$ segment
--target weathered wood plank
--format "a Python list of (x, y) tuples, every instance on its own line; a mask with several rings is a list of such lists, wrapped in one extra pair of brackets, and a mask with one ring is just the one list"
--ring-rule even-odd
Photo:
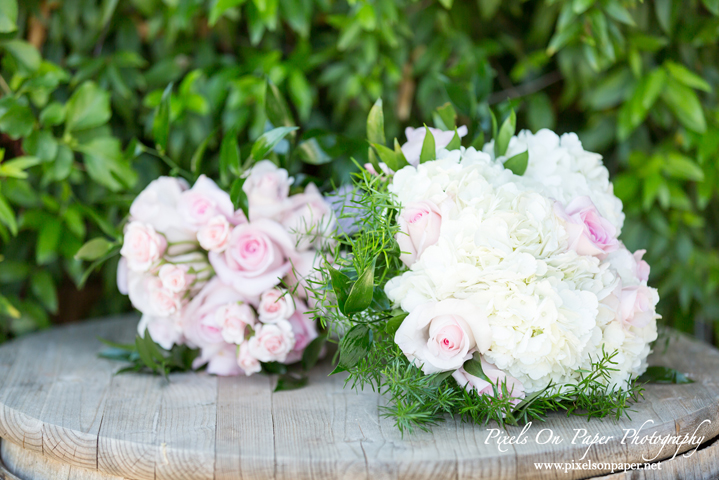
[[(0, 347), (0, 436), (13, 443), (4, 442), (3, 452), (21, 452), (26, 471), (57, 471), (67, 479), (90, 480), (90, 474), (138, 480), (155, 479), (389, 479), (550, 478), (583, 478), (605, 474), (609, 470), (559, 472), (536, 469), (536, 462), (628, 462), (657, 461), (672, 456), (674, 451), (656, 444), (627, 445), (621, 441), (626, 429), (644, 427), (640, 435), (695, 433), (708, 439), (719, 436), (719, 351), (684, 337), (676, 338), (668, 350), (655, 355), (651, 361), (683, 370), (698, 382), (691, 385), (648, 385), (645, 400), (635, 405), (630, 419), (593, 421), (556, 414), (543, 424), (536, 422), (525, 433), (525, 443), (500, 447), (489, 437), (492, 426), (475, 426), (452, 418), (428, 431), (401, 436), (391, 420), (382, 416), (379, 408), (385, 400), (372, 391), (357, 392), (343, 388), (344, 375), (327, 376), (331, 366), (323, 362), (311, 373), (309, 387), (296, 391), (272, 392), (276, 379), (264, 376), (219, 378), (202, 373), (172, 375), (169, 385), (164, 379), (147, 375), (112, 375), (120, 365), (95, 357), (101, 347), (97, 335), (127, 341), (134, 337), (135, 319), (117, 319), (46, 331)], [(686, 445), (665, 471), (688, 478), (712, 478), (719, 462), (715, 444), (686, 459), (680, 453), (695, 446)], [(590, 436), (614, 437), (607, 443), (590, 447), (572, 440), (581, 428)], [(544, 428), (564, 440), (558, 444), (545, 443), (549, 432), (536, 436)], [(501, 435), (519, 435), (522, 428), (510, 427)]]

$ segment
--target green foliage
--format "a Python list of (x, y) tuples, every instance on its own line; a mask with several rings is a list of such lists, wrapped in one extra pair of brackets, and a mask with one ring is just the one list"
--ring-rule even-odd
[(131, 364), (116, 371), (116, 374), (135, 372), (147, 372), (164, 376), (167, 380), (169, 373), (191, 371), (193, 361), (198, 357), (199, 350), (190, 348), (185, 345), (174, 345), (170, 351), (165, 350), (153, 341), (146, 330), (143, 336), (137, 335), (134, 343), (128, 344), (121, 344), (100, 338), (99, 340), (109, 347), (97, 355), (102, 358)]
[[(603, 153), (628, 216), (622, 238), (631, 249), (647, 248), (653, 284), (660, 287), (662, 316), (667, 323), (689, 332), (719, 317), (719, 240), (717, 206), (719, 138), (717, 46), (718, 3), (712, 0), (635, 0), (427, 1), (311, 0), (265, 1), (221, 0), (127, 1), (71, 0), (60, 2), (0, 0), (0, 146), (5, 152), (0, 171), (0, 289), (9, 308), (0, 309), (0, 338), (49, 324), (52, 312), (32, 287), (33, 274), (46, 270), (59, 299), (60, 318), (64, 302), (83, 278), (83, 264), (74, 256), (86, 240), (104, 235), (112, 242), (134, 196), (155, 176), (172, 173), (192, 180), (202, 173), (221, 179), (228, 190), (256, 140), (272, 128), (299, 126), (268, 154), (301, 181), (322, 179), (325, 191), (349, 178), (353, 161), (404, 165), (400, 151), (385, 140), (401, 136), (402, 128), (432, 121), (437, 128), (469, 127), (465, 144), (480, 145), (497, 134), (512, 108), (516, 113), (516, 127), (578, 132), (587, 149)], [(127, 300), (115, 293), (113, 261), (92, 276), (97, 302), (81, 316), (127, 310)], [(364, 117), (381, 96), (382, 119), (367, 124)], [(507, 167), (518, 173), (521, 157)], [(221, 139), (234, 138), (223, 152)], [(490, 107), (499, 113), (494, 125)]]

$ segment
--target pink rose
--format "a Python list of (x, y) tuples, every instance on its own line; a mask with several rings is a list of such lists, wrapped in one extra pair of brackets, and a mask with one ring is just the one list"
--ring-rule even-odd
[(520, 381), (499, 369), (494, 365), (481, 358), (482, 370), (492, 383), (475, 376), (468, 373), (462, 368), (455, 371), (452, 375), (460, 386), (464, 387), (469, 392), (476, 390), (478, 394), (494, 396), (494, 390), (492, 384), (496, 385), (500, 396), (502, 395), (502, 384), (506, 384), (506, 390), (513, 399), (512, 404), (517, 405), (525, 395), (524, 387)]
[(186, 267), (172, 264), (165, 264), (160, 269), (158, 275), (164, 288), (170, 292), (179, 293), (183, 292), (189, 288), (192, 282), (192, 276), (188, 275)]
[(237, 361), (237, 346), (224, 343), (218, 343), (201, 348), (201, 355), (193, 361), (193, 368), (196, 369), (207, 363), (207, 373), (222, 376), (233, 376), (238, 375), (241, 371)]
[(178, 205), (178, 210), (184, 221), (195, 230), (208, 223), (212, 219), (218, 215), (222, 215), (229, 219), (235, 218), (235, 211), (231, 200), (229, 194), (218, 187), (214, 182), (202, 174), (191, 189), (186, 191), (181, 194)]
[(466, 300), (449, 299), (438, 302), (430, 302), (419, 305), (407, 316), (395, 334), (395, 341), (408, 359), (423, 370), (425, 374), (456, 370), (462, 366), (465, 361), (469, 359), (474, 351), (486, 352), (491, 344), (492, 333), (487, 318), (478, 307)]
[(647, 262), (642, 259), (644, 254), (646, 253), (646, 250), (643, 249), (635, 251), (633, 255), (636, 263), (636, 273), (637, 277), (640, 282), (647, 282), (649, 277), (650, 271), (650, 267)]
[(291, 324), (295, 340), (294, 347), (285, 360), (285, 363), (290, 364), (301, 360), (304, 351), (307, 346), (311, 342), (318, 337), (316, 323), (308, 313), (308, 309), (306, 305), (300, 301), (296, 299), (297, 308), (293, 315), (288, 320)]
[(135, 199), (130, 208), (131, 220), (152, 225), (157, 232), (161, 232), (171, 242), (177, 242), (190, 241), (194, 239), (194, 235), (191, 229), (184, 222), (177, 208), (182, 192), (189, 188), (185, 180), (169, 177), (160, 177), (149, 184)]
[(303, 193), (294, 195), (289, 198), (291, 206), (282, 214), (281, 223), (294, 238), (296, 249), (301, 252), (315, 245), (328, 242), (335, 225), (335, 218), (331, 207), (324, 199), (315, 185), (310, 183)]
[(295, 340), (291, 324), (284, 319), (273, 324), (259, 324), (254, 336), (249, 339), (249, 351), (252, 356), (263, 362), (284, 362), (294, 347)]
[[(408, 127), (404, 130), (408, 141), (400, 147), (409, 164), (415, 166), (419, 165), (420, 157), (423, 143), (426, 135), (426, 131), (425, 127), (416, 128)], [(435, 145), (437, 153), (448, 145), (454, 136), (455, 131), (445, 131), (434, 128), (429, 128), (435, 140)], [(460, 126), (456, 131), (461, 138), (467, 135), (468, 131), (466, 126)]]
[(269, 160), (262, 160), (254, 165), (243, 185), (243, 189), (248, 197), (250, 220), (261, 218), (273, 218), (287, 208), (287, 201), (292, 180), (285, 169), (279, 168)]
[(179, 313), (181, 306), (181, 298), (179, 294), (164, 287), (162, 281), (158, 278), (154, 278), (147, 282), (149, 296), (150, 312), (156, 316), (165, 317)]
[(278, 284), (282, 278), (291, 268), (290, 257), (295, 254), (292, 242), (288, 234), (282, 226), (275, 222), (267, 219), (262, 219), (235, 227), (230, 235), (228, 246), (223, 253), (209, 252), (209, 259), (218, 277), (227, 284), (232, 286), (238, 291), (250, 296), (256, 296)]
[(432, 202), (428, 201), (412, 202), (403, 208), (398, 219), (400, 231), (397, 235), (397, 239), (401, 252), (400, 259), (405, 265), (410, 266), (421, 256), (425, 249), (437, 243), (439, 238), (442, 218), (439, 208)]
[[(389, 176), (394, 174), (395, 172), (388, 167), (384, 162), (378, 162), (383, 175)], [(380, 175), (371, 163), (367, 163), (363, 166), (369, 173), (376, 176)]]
[(232, 304), (246, 303), (246, 298), (231, 287), (226, 285), (216, 277), (206, 284), (200, 291), (187, 305), (183, 311), (182, 319), (185, 335), (189, 344), (194, 347), (204, 347), (215, 344), (226, 343), (223, 333), (224, 321), (218, 321), (218, 310)]
[(596, 256), (602, 259), (609, 253), (619, 248), (616, 229), (609, 221), (602, 217), (588, 196), (574, 198), (563, 210), (559, 203), (555, 203), (555, 210), (558, 216), (565, 220), (565, 227), (569, 237), (569, 248), (581, 255), (589, 255)]
[(653, 320), (657, 318), (655, 307), (658, 302), (659, 298), (656, 290), (644, 285), (640, 285), (622, 288), (619, 297), (620, 302), (617, 314), (619, 319), (626, 325), (630, 325), (642, 328), (646, 326)]
[(147, 329), (153, 341), (166, 350), (170, 350), (174, 344), (181, 344), (183, 339), (182, 329), (177, 317), (157, 317), (150, 315), (144, 314), (141, 319), (138, 325), (138, 334), (143, 337)]
[(127, 260), (128, 269), (138, 272), (143, 272), (149, 270), (164, 254), (167, 247), (167, 240), (156, 232), (152, 225), (134, 221), (128, 224), (125, 230), (122, 248), (120, 252), (123, 257)]
[(260, 322), (266, 323), (275, 323), (280, 320), (284, 320), (289, 319), (295, 311), (295, 303), (291, 295), (285, 289), (274, 288), (263, 293), (260, 298), (260, 302), (257, 309)]
[(217, 215), (209, 220), (207, 223), (200, 228), (197, 234), (197, 238), (202, 248), (209, 251), (220, 252), (224, 251), (227, 246), (231, 230), (231, 225), (225, 216), (221, 215)]
[(238, 345), (244, 343), (247, 326), (254, 326), (256, 318), (255, 313), (249, 305), (237, 302), (233, 302), (220, 306), (215, 312), (214, 325), (221, 329), (221, 334), (225, 342)]
[(259, 361), (250, 353), (249, 344), (246, 342), (239, 346), (238, 353), (237, 361), (238, 365), (244, 372), (247, 377), (253, 374), (261, 371), (261, 365)]

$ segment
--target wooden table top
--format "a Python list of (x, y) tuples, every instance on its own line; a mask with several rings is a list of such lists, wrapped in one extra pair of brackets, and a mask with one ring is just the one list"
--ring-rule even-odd
[[(124, 343), (134, 339), (137, 317), (129, 316), (57, 328), (28, 336), (0, 347), (0, 433), (5, 471), (0, 465), (0, 478), (13, 478), (8, 470), (24, 480), (44, 478), (40, 472), (63, 469), (63, 479), (301, 479), (342, 479), (586, 478), (610, 473), (605, 469), (559, 472), (536, 469), (535, 462), (579, 462), (587, 449), (580, 436), (572, 443), (578, 429), (587, 430), (587, 436), (613, 437), (604, 444), (592, 444), (584, 460), (599, 462), (642, 462), (642, 456), (655, 462), (673, 456), (675, 448), (655, 444), (627, 445), (625, 430), (643, 427), (638, 436), (694, 433), (708, 441), (719, 435), (719, 350), (677, 334), (664, 353), (655, 353), (649, 363), (675, 367), (697, 381), (689, 385), (648, 385), (644, 400), (635, 405), (630, 418), (596, 420), (552, 414), (546, 423), (535, 422), (524, 434), (527, 443), (501, 446), (489, 436), (494, 425), (476, 426), (450, 418), (430, 431), (401, 436), (391, 420), (381, 416), (378, 407), (384, 401), (377, 393), (343, 389), (344, 375), (326, 376), (332, 367), (322, 363), (311, 373), (309, 385), (303, 389), (273, 393), (276, 377), (263, 376), (224, 378), (201, 373), (173, 374), (169, 383), (160, 377), (142, 374), (113, 375), (122, 365), (96, 357), (102, 347), (97, 336)], [(687, 458), (681, 455), (664, 463), (661, 476), (639, 471), (637, 478), (719, 478), (719, 441)], [(564, 440), (560, 444), (541, 443), (551, 435), (547, 430)], [(518, 435), (522, 428), (508, 427), (507, 435)]]

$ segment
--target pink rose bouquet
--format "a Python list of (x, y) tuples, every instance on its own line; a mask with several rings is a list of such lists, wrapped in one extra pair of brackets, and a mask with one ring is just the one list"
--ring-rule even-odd
[(284, 169), (265, 159), (257, 163), (247, 173), (243, 186), (249, 215), (234, 206), (230, 196), (208, 177), (201, 175), (191, 187), (183, 180), (164, 176), (152, 182), (133, 202), (125, 229), (118, 272), (118, 286), (142, 315), (138, 328), (139, 336), (148, 336), (166, 351), (181, 345), (198, 351), (192, 365), (193, 369), (206, 366), (208, 373), (220, 375), (252, 375), (269, 363), (290, 364), (300, 360), (306, 347), (320, 335), (306, 303), (305, 277), (311, 269), (317, 248), (322, 246), (334, 229), (334, 214), (314, 184), (291, 196), (290, 191), (293, 180)]

